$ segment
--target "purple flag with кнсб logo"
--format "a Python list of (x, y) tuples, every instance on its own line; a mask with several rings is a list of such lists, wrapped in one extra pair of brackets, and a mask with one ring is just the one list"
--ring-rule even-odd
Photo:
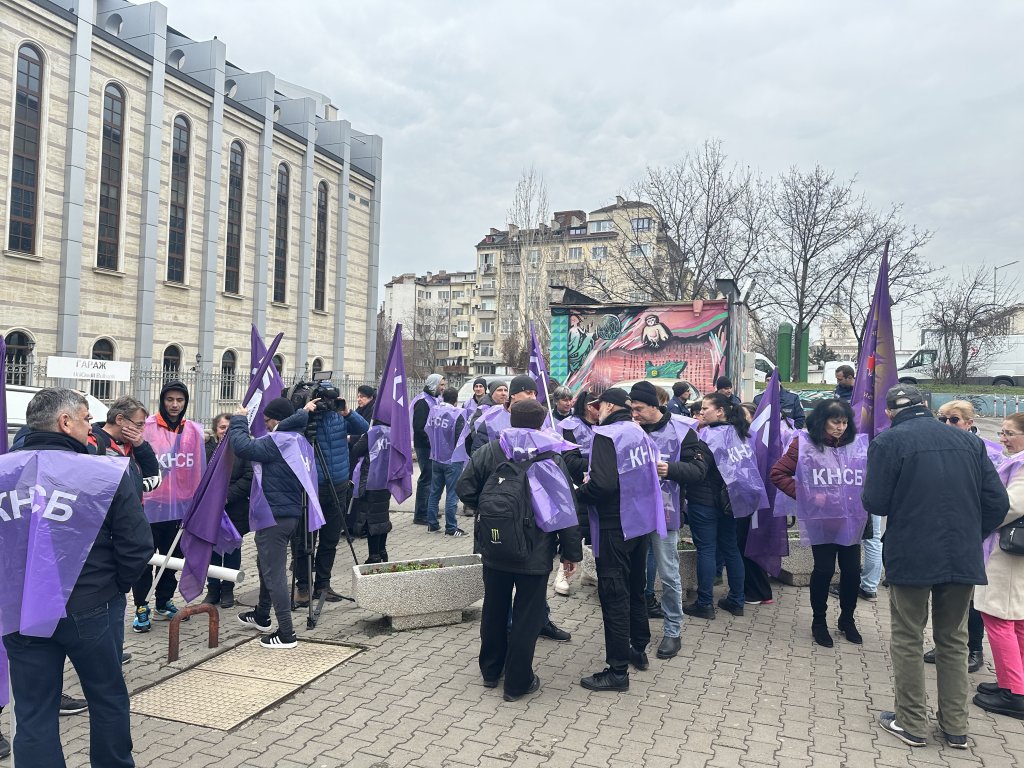
[(378, 421), (390, 426), (388, 455), (387, 488), (400, 504), (412, 494), (412, 432), (402, 347), (402, 325), (397, 323), (376, 399), (372, 421)]
[(872, 301), (868, 314), (857, 364), (856, 377), (851, 403), (859, 434), (867, 434), (870, 439), (889, 427), (889, 420), (885, 412), (885, 401), (888, 390), (898, 384), (898, 379), (891, 311), (888, 268), (889, 240), (885, 245)]

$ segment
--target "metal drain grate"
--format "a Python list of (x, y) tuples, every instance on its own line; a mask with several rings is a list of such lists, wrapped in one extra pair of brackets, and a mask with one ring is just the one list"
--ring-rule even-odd
[(231, 730), (347, 660), (359, 652), (359, 648), (304, 640), (297, 648), (286, 651), (271, 651), (261, 648), (256, 638), (133, 696), (131, 706), (133, 713), (225, 731)]

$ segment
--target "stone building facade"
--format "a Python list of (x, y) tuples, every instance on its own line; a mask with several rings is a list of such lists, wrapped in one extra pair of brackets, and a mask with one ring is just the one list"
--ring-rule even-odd
[[(8, 344), (8, 363), (42, 362), (50, 355), (131, 361), (134, 373), (195, 370), (197, 381), (222, 376), (221, 383), (197, 393), (199, 414), (238, 399), (248, 378), (250, 323), (268, 335), (285, 333), (276, 361), (287, 379), (322, 367), (364, 380), (374, 376), (380, 216), (381, 137), (355, 131), (326, 96), (281, 80), (269, 71), (248, 72), (231, 65), (223, 40), (192, 40), (167, 25), (167, 7), (157, 2), (136, 5), (122, 0), (72, 0), (60, 5), (44, 0), (0, 0), (0, 108), (10, 116), (0, 122), (0, 329)], [(149, 401), (151, 388), (137, 378), (129, 389)]]

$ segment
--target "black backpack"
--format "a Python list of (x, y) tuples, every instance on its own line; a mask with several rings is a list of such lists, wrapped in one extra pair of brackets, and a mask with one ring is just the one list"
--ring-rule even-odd
[(542, 452), (528, 460), (515, 462), (506, 457), (498, 445), (494, 444), (492, 448), (500, 462), (486, 481), (480, 495), (477, 507), (476, 528), (476, 551), (483, 556), (485, 562), (508, 565), (521, 563), (532, 554), (534, 537), (527, 530), (536, 526), (527, 472), (534, 463), (556, 457), (558, 453), (551, 451)]

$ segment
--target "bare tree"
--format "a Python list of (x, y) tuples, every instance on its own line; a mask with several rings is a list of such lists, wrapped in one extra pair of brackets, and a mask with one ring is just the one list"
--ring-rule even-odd
[(779, 326), (782, 321), (778, 317), (767, 314), (762, 311), (751, 311), (750, 316), (751, 325), (750, 330), (750, 346), (753, 352), (762, 354), (770, 360), (775, 360), (778, 353)]
[(961, 280), (944, 285), (933, 293), (924, 316), (924, 324), (938, 341), (938, 352), (934, 373), (936, 378), (955, 384), (965, 384), (985, 366), (994, 355), (1002, 351), (1002, 336), (1006, 334), (1009, 321), (1022, 308), (1015, 301), (1019, 294), (1017, 281), (1008, 281), (995, 287), (987, 280), (991, 270), (983, 264), (971, 269), (965, 269)]
[(795, 167), (781, 176), (774, 188), (771, 204), (772, 225), (770, 250), (765, 264), (772, 279), (772, 300), (794, 322), (793, 371), (799, 370), (799, 354), (804, 334), (825, 309), (834, 304), (850, 268), (863, 258), (867, 244), (862, 236), (871, 219), (871, 212), (864, 197), (854, 193), (854, 180), (842, 182), (836, 180), (834, 172), (816, 166), (812, 171), (803, 172)]

